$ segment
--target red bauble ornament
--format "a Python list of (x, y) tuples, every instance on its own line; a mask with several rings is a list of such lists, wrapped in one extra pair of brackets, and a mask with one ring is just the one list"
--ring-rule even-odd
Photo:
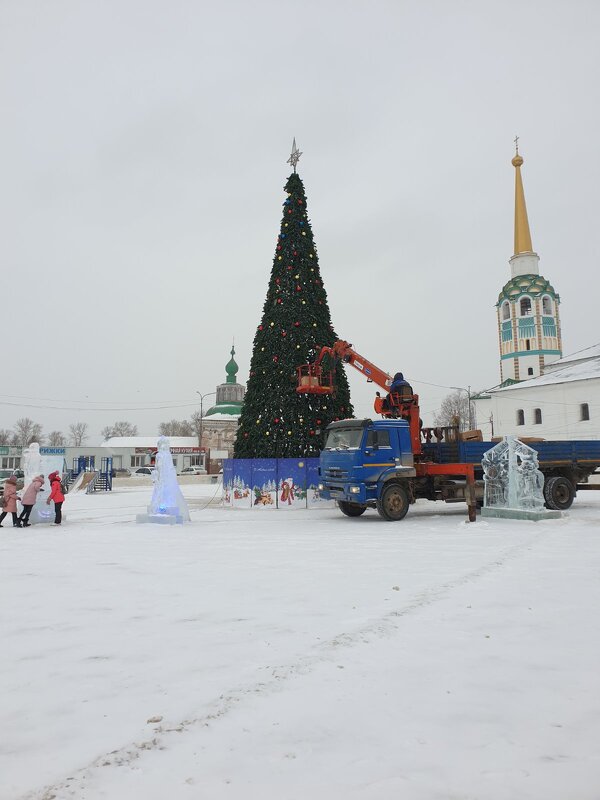
[(292, 212), (292, 211), (290, 208), (288, 211), (288, 214), (291, 214)]
[(263, 330), (263, 325), (261, 325), (263, 324), (259, 325), (258, 329), (261, 330)]
[(286, 331), (282, 331), (282, 335), (283, 337), (287, 336), (287, 332)]
[(246, 431), (244, 434), (244, 438), (248, 438), (248, 434), (249, 435)]
[(319, 426), (320, 425), (322, 421), (319, 419), (317, 419), (316, 422)]
[(280, 304), (282, 303), (282, 299), (281, 298), (277, 298), (277, 303)]
[(273, 362), (276, 363), (278, 362), (278, 356), (276, 355), (274, 356), (273, 357)]
[(314, 436), (315, 435), (315, 431), (314, 430), (310, 430), (309, 433), (310, 436)]
[(280, 418), (275, 418), (274, 420), (275, 424), (278, 424), (280, 420), (278, 419)]
[(296, 291), (299, 292), (301, 291), (301, 286), (297, 285), (296, 287)]
[(296, 256), (297, 256), (297, 251), (293, 251), (293, 255)]
[(296, 321), (295, 323), (294, 321), (294, 326), (297, 327), (301, 326), (300, 325), (300, 322)]
[(275, 281), (278, 286), (280, 283), (280, 278), (276, 278)]

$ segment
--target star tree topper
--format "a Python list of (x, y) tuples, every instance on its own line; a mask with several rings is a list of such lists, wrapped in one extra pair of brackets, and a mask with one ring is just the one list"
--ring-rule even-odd
[(296, 173), (296, 167), (302, 153), (297, 147), (294, 136), (293, 143), (292, 152), (290, 156), (286, 163), (291, 164)]

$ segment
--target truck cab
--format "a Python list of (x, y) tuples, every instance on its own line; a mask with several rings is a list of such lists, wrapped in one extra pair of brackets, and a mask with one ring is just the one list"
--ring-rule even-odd
[[(322, 498), (336, 500), (342, 512), (349, 516), (359, 516), (369, 507), (377, 507), (379, 513), (387, 519), (401, 519), (406, 513), (411, 500), (410, 481), (416, 474), (411, 446), (411, 436), (408, 421), (401, 419), (346, 419), (331, 423), (327, 428), (325, 445), (320, 457), (319, 477), (319, 492)], [(386, 496), (388, 500), (386, 513), (385, 500)]]

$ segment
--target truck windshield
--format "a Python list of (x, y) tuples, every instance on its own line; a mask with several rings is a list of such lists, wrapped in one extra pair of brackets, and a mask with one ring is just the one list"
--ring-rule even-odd
[(356, 449), (360, 446), (363, 434), (363, 428), (336, 428), (328, 432), (327, 439), (325, 445), (325, 450), (337, 450)]

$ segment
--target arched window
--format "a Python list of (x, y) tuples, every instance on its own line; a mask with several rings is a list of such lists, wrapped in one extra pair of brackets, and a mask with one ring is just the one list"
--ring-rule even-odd
[(542, 412), (540, 408), (536, 408), (535, 410), (534, 408), (534, 424), (542, 424)]
[(510, 306), (508, 302), (509, 301), (505, 301), (502, 306), (502, 319), (503, 321), (511, 319), (510, 318)]
[(525, 424), (524, 415), (524, 410), (522, 409), (518, 409), (517, 412), (517, 425), (521, 426)]
[(580, 417), (581, 421), (587, 421), (590, 419), (589, 404), (587, 403), (582, 403), (580, 406)]
[(552, 300), (548, 295), (542, 297), (542, 311), (543, 315), (548, 316), (553, 316), (553, 307)]
[(532, 313), (532, 307), (531, 298), (526, 296), (521, 298), (520, 303), (520, 316), (530, 316)]

